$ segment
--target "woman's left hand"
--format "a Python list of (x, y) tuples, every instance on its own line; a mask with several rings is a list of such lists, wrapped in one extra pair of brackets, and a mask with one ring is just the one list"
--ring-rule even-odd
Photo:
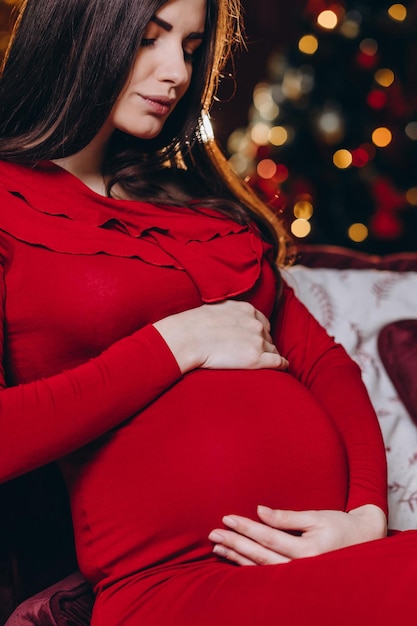
[(209, 539), (215, 543), (213, 552), (239, 565), (262, 565), (284, 563), (293, 559), (313, 556), (352, 545), (385, 537), (387, 530), (386, 516), (378, 506), (368, 504), (357, 508), (347, 513), (333, 510), (303, 511), (274, 510), (262, 506), (258, 507), (259, 522), (237, 515), (228, 515), (222, 519), (227, 529), (216, 529), (210, 533)]

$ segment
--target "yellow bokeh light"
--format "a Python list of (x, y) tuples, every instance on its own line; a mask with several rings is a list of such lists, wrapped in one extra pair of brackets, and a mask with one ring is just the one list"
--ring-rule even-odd
[(417, 187), (413, 187), (409, 189), (408, 189), (406, 193), (406, 199), (409, 204), (413, 206), (417, 206)]
[(395, 21), (402, 22), (407, 18), (407, 11), (406, 7), (402, 4), (397, 3), (392, 5), (388, 8), (388, 13), (391, 18)]
[(271, 88), (269, 84), (263, 83), (259, 83), (254, 90), (253, 97), (253, 101), (254, 105), (258, 110), (262, 107), (269, 104), (273, 103), (273, 97), (272, 99)]
[(280, 126), (275, 126), (270, 129), (268, 137), (269, 137), (269, 141), (272, 145), (279, 146), (283, 145), (287, 142), (288, 138), (288, 131), (284, 127)]
[(264, 159), (258, 163), (257, 168), (257, 172), (260, 177), (264, 179), (269, 179), (273, 177), (277, 170), (276, 163), (271, 159)]
[(362, 223), (354, 223), (349, 227), (348, 231), (348, 235), (351, 240), (358, 243), (364, 241), (368, 236), (369, 232), (367, 226)]
[(375, 80), (379, 85), (383, 87), (387, 87), (391, 86), (395, 79), (395, 76), (393, 71), (387, 68), (380, 68), (375, 74)]
[(382, 148), (387, 146), (391, 143), (392, 139), (392, 133), (388, 128), (384, 127), (379, 127), (373, 131), (372, 136), (372, 140), (374, 144), (378, 147)]
[(311, 226), (309, 222), (305, 219), (297, 219), (292, 222), (291, 227), (291, 231), (294, 236), (299, 238), (303, 238), (309, 235), (311, 231)]
[(266, 123), (258, 122), (252, 127), (251, 132), (251, 137), (254, 142), (258, 145), (267, 145), (269, 141), (269, 134), (270, 128)]
[(313, 206), (311, 202), (307, 200), (300, 200), (295, 203), (293, 211), (295, 217), (301, 219), (307, 220), (311, 218), (313, 214)]
[(338, 18), (335, 12), (331, 10), (324, 10), (318, 15), (317, 19), (317, 23), (323, 28), (330, 30), (334, 29), (337, 25), (338, 21)]
[(228, 138), (227, 143), (227, 148), (229, 153), (234, 153), (240, 151), (243, 147), (245, 143), (246, 135), (245, 129), (239, 128), (232, 132)]
[(258, 109), (260, 114), (265, 120), (270, 121), (274, 120), (279, 114), (279, 107), (275, 102), (271, 102), (269, 103), (265, 103), (261, 105)]
[(347, 169), (352, 163), (352, 155), (350, 151), (345, 149), (339, 149), (334, 153), (333, 158), (333, 162), (336, 167), (340, 169)]
[(315, 54), (319, 46), (317, 37), (313, 35), (306, 35), (301, 37), (298, 43), (298, 48), (302, 53), (311, 55)]

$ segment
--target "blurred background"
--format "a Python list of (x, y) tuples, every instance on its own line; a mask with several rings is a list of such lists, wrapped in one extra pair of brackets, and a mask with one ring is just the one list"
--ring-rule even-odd
[[(235, 170), (255, 188), (277, 213), (281, 214), (297, 242), (342, 245), (353, 249), (379, 254), (417, 250), (417, 0), (400, 3), (372, 0), (244, 0), (247, 48), (238, 52), (233, 62), (225, 70), (211, 114), (211, 121), (221, 145)], [(0, 0), (0, 57), (7, 46), (15, 7), (20, 0)]]

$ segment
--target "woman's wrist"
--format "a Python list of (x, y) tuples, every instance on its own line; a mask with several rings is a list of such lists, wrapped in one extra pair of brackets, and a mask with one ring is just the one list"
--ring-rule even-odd
[(387, 518), (385, 512), (378, 506), (371, 504), (366, 504), (349, 511), (349, 515), (356, 517), (359, 521), (363, 521), (366, 525), (370, 540), (373, 539), (385, 537), (387, 533)]
[(179, 368), (182, 374), (184, 374), (200, 365), (196, 356), (195, 349), (190, 351), (190, 344), (194, 344), (195, 342), (190, 341), (190, 333), (186, 331), (186, 326), (181, 321), (176, 319), (177, 315), (172, 316), (159, 320), (153, 324), (154, 328), (158, 331), (168, 346), (177, 362)]

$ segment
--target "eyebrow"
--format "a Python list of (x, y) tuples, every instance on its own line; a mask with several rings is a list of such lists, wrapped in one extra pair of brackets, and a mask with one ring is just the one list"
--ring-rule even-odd
[[(151, 18), (150, 22), (151, 21), (159, 26), (165, 30), (165, 31), (170, 32), (173, 28), (172, 24), (169, 23), (155, 15)], [(187, 39), (195, 39), (199, 40), (204, 38), (204, 33), (202, 32), (191, 32), (187, 37)]]

